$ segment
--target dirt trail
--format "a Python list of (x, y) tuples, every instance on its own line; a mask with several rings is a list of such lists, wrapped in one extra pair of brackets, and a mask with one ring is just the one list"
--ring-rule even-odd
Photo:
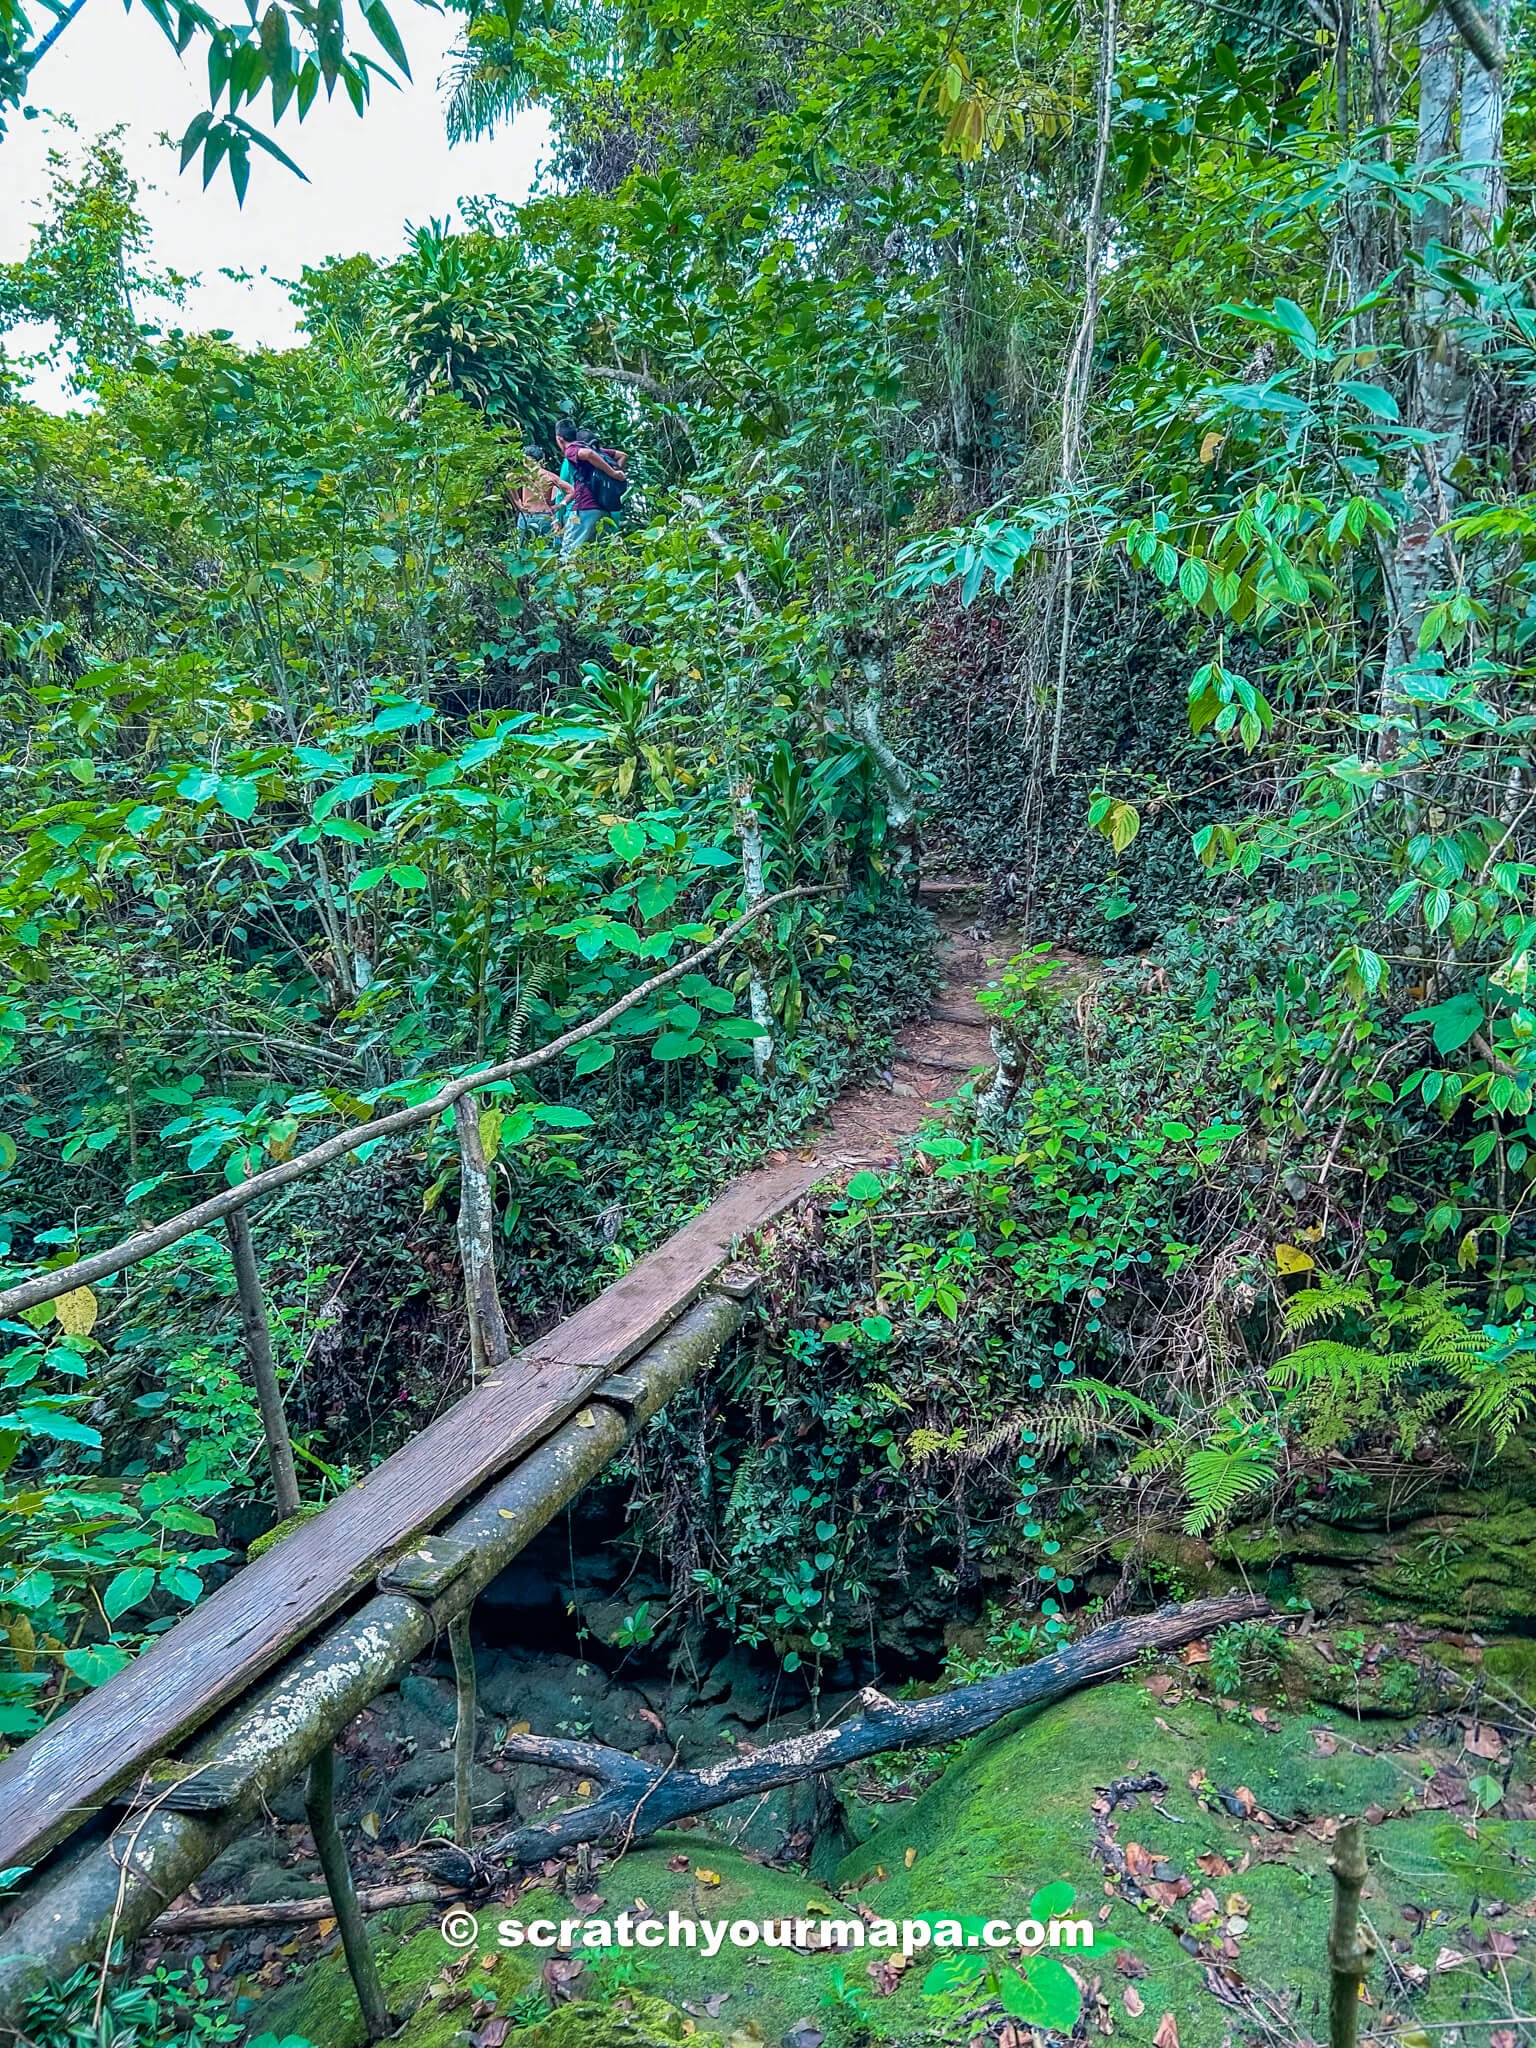
[(910, 1021), (898, 1033), (889, 1066), (879, 1080), (845, 1092), (834, 1105), (824, 1128), (795, 1156), (824, 1158), (830, 1172), (856, 1164), (888, 1163), (896, 1157), (901, 1139), (917, 1131), (938, 1104), (953, 1098), (971, 1077), (987, 1078), (995, 1067), (989, 1036), (990, 1021), (977, 1000), (976, 991), (991, 984), (1017, 949), (1006, 931), (987, 933), (976, 924), (984, 896), (983, 884), (947, 878), (920, 891), (937, 914), (942, 934), (938, 955), (943, 979), (927, 1016)]

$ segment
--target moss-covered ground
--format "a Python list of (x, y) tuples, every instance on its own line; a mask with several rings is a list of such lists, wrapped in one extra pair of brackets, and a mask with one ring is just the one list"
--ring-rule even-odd
[[(1252, 1714), (1133, 1680), (1104, 1686), (973, 1740), (922, 1795), (855, 1809), (862, 1841), (838, 1869), (839, 1913), (898, 1919), (923, 1913), (1022, 1919), (1040, 1887), (1066, 1884), (1109, 1947), (1070, 1956), (1098, 2030), (1148, 2045), (1172, 2012), (1182, 2048), (1217, 2048), (1249, 2038), (1326, 2039), (1329, 1820), (1345, 1813), (1367, 1814), (1372, 1865), (1363, 1908), (1380, 1944), (1366, 2029), (1427, 2030), (1434, 2048), (1481, 2044), (1536, 2006), (1536, 1805), (1508, 1756), (1468, 1752), (1465, 1727), (1450, 1721), (1358, 1720), (1336, 1709)], [(943, 1997), (924, 1991), (925, 1963), (894, 1971), (868, 1948), (835, 1958), (725, 1947), (712, 1959), (685, 1950), (597, 1955), (570, 1985), (576, 2001), (550, 2013), (527, 1950), (497, 1952), (490, 1937), (467, 1959), (450, 1955), (434, 1925), (408, 1935), (399, 1921), (376, 1931), (393, 2001), (417, 2008), (401, 2039), (410, 2048), (463, 2048), (501, 2018), (511, 2048), (632, 2048), (689, 2037), (776, 2044), (804, 2020), (833, 2047), (997, 2038), (1002, 2016), (981, 2012), (989, 1986)], [(603, 1868), (594, 1882), (603, 1907), (536, 1894), (483, 1911), (488, 1936), (499, 1916), (648, 1908), (716, 1919), (800, 1917), (837, 1899), (797, 1873), (767, 1868), (711, 1843), (703, 1829), (662, 1839)], [(321, 2048), (356, 2048), (362, 2030), (337, 1956), (264, 2004), (259, 2026), (305, 2035)], [(1157, 1776), (1167, 1790), (1106, 1796), (1116, 1780)]]

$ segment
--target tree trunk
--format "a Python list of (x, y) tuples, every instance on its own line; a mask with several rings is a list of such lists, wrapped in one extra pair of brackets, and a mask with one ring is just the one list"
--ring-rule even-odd
[[(1501, 69), (1487, 68), (1479, 61), (1466, 65), (1462, 92), (1461, 155), (1468, 177), (1477, 189), (1476, 196), (1466, 201), (1462, 242), (1468, 254), (1483, 255), (1489, 250), (1497, 223), (1504, 211), (1507, 197), (1503, 155), (1505, 83)], [(1492, 0), (1487, 24), (1496, 48), (1503, 44), (1509, 0)]]
[[(760, 1080), (768, 1077), (773, 1071), (776, 1053), (771, 996), (771, 962), (767, 944), (759, 926), (748, 937), (744, 947), (749, 967), (749, 1010), (759, 1034), (753, 1040), (754, 1068)], [(764, 841), (752, 783), (744, 778), (733, 791), (742, 851), (744, 905), (749, 911), (764, 899), (766, 862)]]
[[(1415, 304), (1419, 370), (1411, 423), (1425, 435), (1404, 481), (1406, 513), (1387, 572), (1390, 627), (1382, 674), (1378, 749), (1384, 757), (1396, 752), (1402, 736), (1416, 732), (1416, 710), (1406, 679), (1417, 657), (1420, 626), (1433, 596), (1451, 580), (1453, 563), (1443, 529), (1454, 509), (1453, 474), (1465, 444), (1474, 379), (1456, 327), (1457, 307), (1434, 275), (1422, 278)], [(1465, 254), (1483, 254), (1504, 201), (1502, 153), (1504, 75), (1477, 62), (1462, 62), (1449, 24), (1460, 17), (1448, 4), (1425, 20), (1420, 37), (1417, 163), (1421, 171), (1450, 154), (1455, 128), (1460, 74), (1461, 155), (1478, 190), (1465, 206), (1460, 240)], [(1421, 256), (1433, 267), (1449, 224), (1445, 207), (1438, 207), (1417, 228), (1414, 240)], [(1502, 27), (1504, 0), (1496, 0), (1495, 32)], [(1411, 769), (1404, 785), (1412, 802), (1415, 784)]]
[[(1095, 154), (1084, 239), (1084, 277), (1081, 310), (1064, 371), (1061, 404), (1060, 472), (1063, 487), (1069, 490), (1080, 473), (1082, 424), (1091, 380), (1101, 296), (1104, 191), (1112, 130), (1115, 74), (1118, 62), (1118, 0), (1104, 0), (1096, 96), (1097, 117)], [(1058, 576), (1061, 614), (1049, 772), (1058, 775), (1067, 686), (1072, 615), (1073, 548), (1071, 515), (1062, 526), (1058, 547)]]

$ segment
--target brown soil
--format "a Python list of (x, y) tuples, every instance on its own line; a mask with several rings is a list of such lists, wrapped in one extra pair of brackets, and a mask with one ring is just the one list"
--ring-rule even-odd
[(823, 1156), (830, 1170), (892, 1163), (898, 1156), (901, 1140), (917, 1131), (937, 1107), (978, 1083), (984, 1087), (995, 1067), (989, 1040), (989, 1022), (975, 996), (978, 989), (991, 985), (1017, 949), (1006, 929), (992, 934), (976, 924), (983, 896), (982, 885), (948, 878), (923, 890), (941, 925), (940, 963), (944, 978), (928, 1016), (911, 1021), (898, 1034), (889, 1067), (872, 1083), (846, 1092), (833, 1107), (827, 1126), (801, 1155)]

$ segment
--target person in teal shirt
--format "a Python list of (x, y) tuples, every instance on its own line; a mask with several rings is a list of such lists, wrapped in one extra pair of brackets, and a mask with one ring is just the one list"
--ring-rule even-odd
[[(562, 553), (568, 552), (596, 538), (602, 531), (614, 529), (617, 498), (628, 485), (625, 456), (621, 451), (599, 447), (591, 430), (567, 419), (558, 423), (555, 436), (562, 453), (561, 479), (569, 484), (573, 494), (562, 537)], [(605, 493), (615, 499), (613, 507), (600, 502), (594, 474), (610, 479), (620, 487), (617, 493)]]

